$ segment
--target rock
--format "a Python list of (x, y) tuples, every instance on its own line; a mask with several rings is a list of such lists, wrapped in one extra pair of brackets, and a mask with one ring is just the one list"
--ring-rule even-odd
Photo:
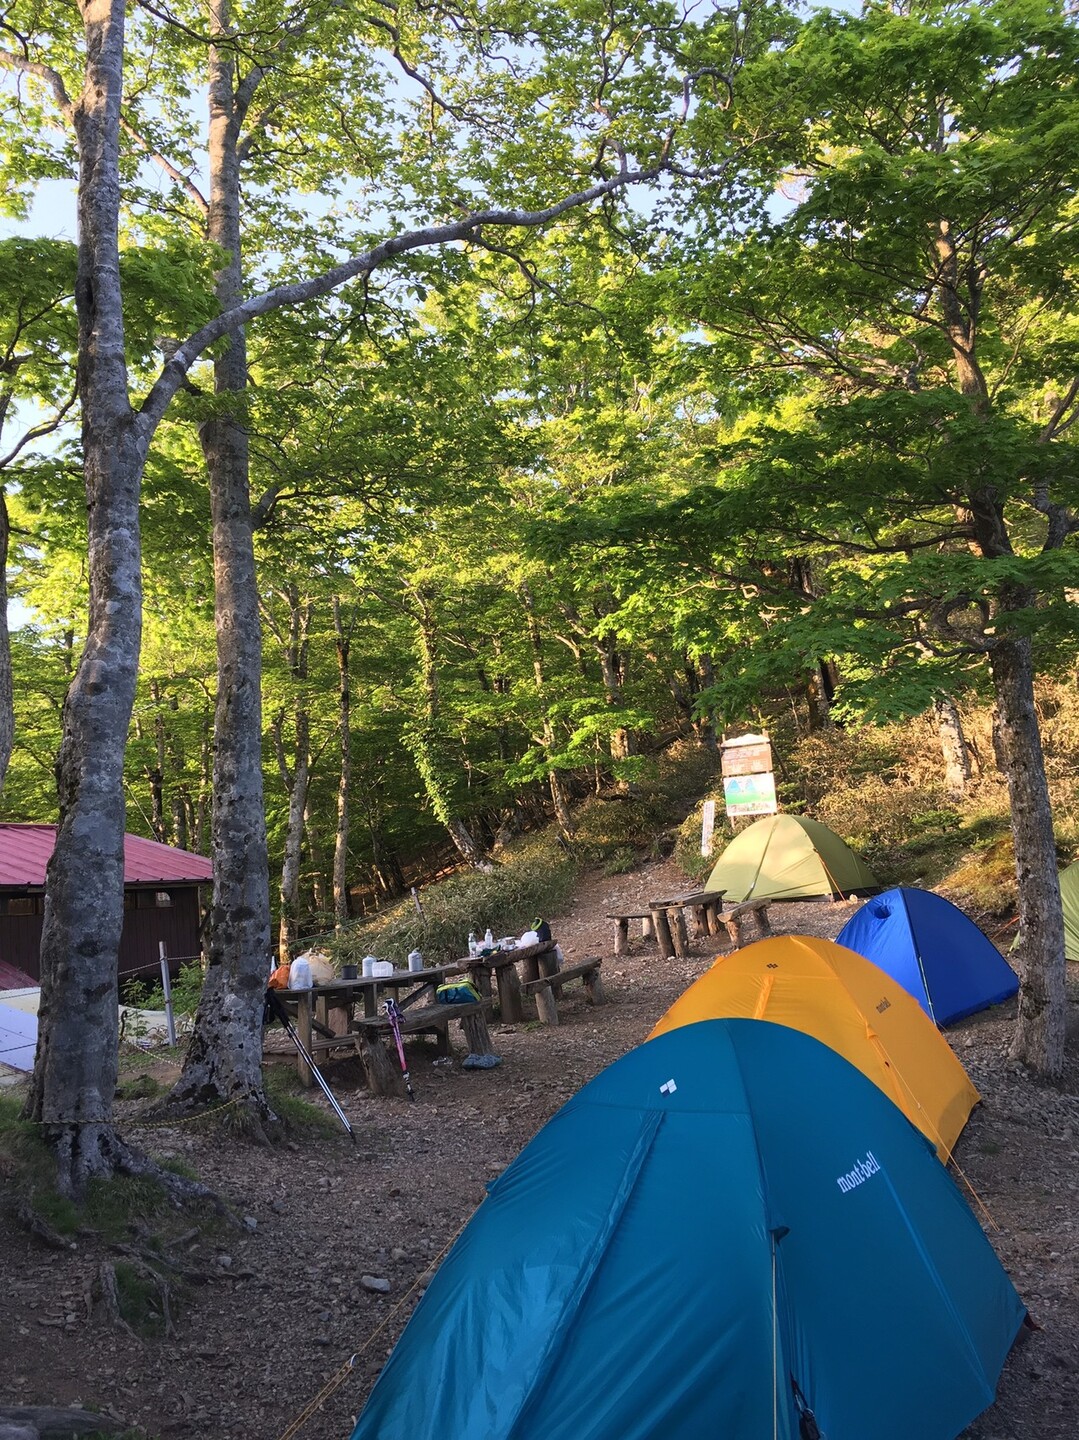
[(407, 1252), (403, 1249), (399, 1247), (394, 1247), (390, 1252), (390, 1257), (393, 1261), (398, 1262), (405, 1261), (408, 1257)]
[(246, 1230), (252, 1232), (257, 1229), (258, 1222), (256, 1217), (251, 1215), (246, 1215), (242, 1218), (242, 1222)]
[(388, 1294), (391, 1289), (391, 1285), (388, 1279), (364, 1275), (360, 1279), (361, 1288), (371, 1293)]
[(9, 1424), (0, 1420), (0, 1440), (39, 1440), (40, 1433), (35, 1426), (19, 1424)]

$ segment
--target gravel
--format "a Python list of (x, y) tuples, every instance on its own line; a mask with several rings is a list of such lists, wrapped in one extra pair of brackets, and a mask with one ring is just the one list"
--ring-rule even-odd
[[(593, 1011), (576, 985), (564, 992), (557, 1029), (526, 1023), (491, 1028), (503, 1065), (485, 1073), (462, 1071), (460, 1041), (452, 1067), (436, 1066), (421, 1042), (409, 1047), (416, 1101), (370, 1098), (347, 1063), (329, 1073), (358, 1140), (296, 1137), (267, 1151), (224, 1140), (201, 1124), (150, 1129), (137, 1126), (134, 1106), (127, 1111), (128, 1134), (152, 1152), (179, 1155), (229, 1201), (244, 1221), (226, 1236), (195, 1242), (186, 1252), (192, 1270), (210, 1277), (181, 1301), (174, 1338), (140, 1342), (106, 1327), (99, 1314), (87, 1315), (86, 1295), (105, 1251), (82, 1237), (76, 1252), (46, 1251), (7, 1221), (0, 1222), (0, 1335), (0, 1404), (70, 1404), (77, 1399), (165, 1440), (276, 1440), (332, 1376), (343, 1382), (300, 1432), (301, 1440), (343, 1440), (390, 1349), (443, 1254), (482, 1198), (484, 1189), (563, 1102), (598, 1071), (641, 1041), (677, 994), (710, 964), (716, 942), (694, 942), (689, 958), (660, 963), (653, 944), (633, 936), (629, 956), (613, 957), (613, 925), (604, 914), (686, 885), (673, 863), (662, 860), (626, 876), (587, 878), (566, 914), (549, 918), (569, 964), (600, 954), (609, 1005)], [(1004, 1006), (955, 1026), (947, 1035), (983, 1097), (955, 1151), (954, 1172), (982, 1216), (993, 1244), (1041, 1328), (1008, 1360), (996, 1403), (965, 1432), (968, 1440), (1075, 1440), (1079, 1433), (1079, 1064), (1073, 1035), (1069, 1070), (1060, 1089), (1036, 1087), (1006, 1056), (1014, 1007)], [(807, 902), (772, 906), (775, 930), (834, 937), (852, 911), (851, 903)]]

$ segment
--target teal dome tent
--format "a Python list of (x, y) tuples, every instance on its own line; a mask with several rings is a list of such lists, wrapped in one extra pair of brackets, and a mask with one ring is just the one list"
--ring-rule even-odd
[(499, 1179), (437, 1273), (374, 1388), (352, 1440), (565, 1440), (798, 1440), (811, 1431), (808, 1415), (829, 1440), (952, 1440), (987, 1404), (1026, 1312), (974, 1217), (927, 1141), (873, 1084), (823, 1044), (799, 1032), (759, 1020), (717, 1020), (688, 1025), (649, 1041), (606, 1070), (557, 1113)]

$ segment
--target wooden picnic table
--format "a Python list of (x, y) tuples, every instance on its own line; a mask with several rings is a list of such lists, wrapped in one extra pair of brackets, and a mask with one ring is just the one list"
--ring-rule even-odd
[(677, 895), (647, 901), (661, 958), (670, 958), (673, 954), (685, 959), (688, 947), (688, 936), (684, 911), (692, 910), (696, 923), (697, 937), (719, 933), (721, 908), (725, 891), (700, 889)]
[(504, 1023), (517, 1023), (524, 1019), (523, 996), (535, 1000), (538, 1019), (545, 1025), (558, 1025), (557, 998), (566, 984), (578, 979), (582, 982), (588, 1002), (593, 1005), (606, 1004), (606, 996), (600, 977), (602, 961), (599, 957), (588, 957), (581, 964), (559, 968), (557, 944), (553, 940), (504, 951), (497, 950), (461, 961), (481, 996), (492, 998), (492, 979), (497, 991), (500, 1016)]
[[(390, 975), (339, 979), (304, 990), (284, 990), (276, 992), (289, 1009), (295, 1012), (296, 1026), (300, 1041), (312, 1056), (328, 1055), (334, 1050), (348, 1049), (357, 1050), (356, 1037), (353, 1031), (353, 1014), (358, 1001), (362, 1001), (364, 1020), (377, 1020), (380, 1001), (385, 991), (406, 992), (397, 1002), (404, 1011), (426, 1000), (433, 1000), (436, 987), (449, 975), (460, 973), (457, 963), (434, 967), (425, 967), (422, 971), (396, 970)], [(307, 1063), (297, 1055), (298, 1076), (304, 1086), (309, 1087), (315, 1082)], [(345, 1030), (335, 1032), (330, 1024), (330, 1010), (346, 1010)]]
[(505, 1023), (518, 1023), (524, 1019), (521, 985), (533, 982), (557, 972), (556, 946), (554, 940), (508, 950), (494, 950), (456, 962), (466, 970), (482, 997), (492, 998), (492, 979), (497, 992), (501, 1020)]

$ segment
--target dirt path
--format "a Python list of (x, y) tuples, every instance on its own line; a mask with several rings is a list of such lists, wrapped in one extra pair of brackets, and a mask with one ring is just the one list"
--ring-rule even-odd
[[(696, 943), (688, 960), (659, 963), (653, 946), (636, 939), (628, 957), (612, 958), (613, 927), (604, 914), (685, 883), (671, 862), (657, 862), (627, 876), (585, 879), (568, 914), (550, 918), (569, 960), (602, 954), (609, 1006), (592, 1011), (573, 987), (566, 995), (556, 1030), (530, 1023), (493, 1030), (504, 1064), (488, 1073), (435, 1068), (419, 1046), (413, 1049), (417, 1103), (374, 1099), (342, 1080), (337, 1092), (360, 1137), (354, 1151), (343, 1138), (294, 1142), (267, 1152), (229, 1145), (197, 1124), (132, 1132), (154, 1153), (182, 1158), (235, 1205), (246, 1226), (191, 1248), (190, 1268), (211, 1278), (192, 1290), (180, 1314), (176, 1339), (141, 1343), (86, 1317), (85, 1292), (101, 1257), (97, 1241), (83, 1237), (71, 1254), (45, 1250), (19, 1232), (0, 1225), (0, 1336), (0, 1403), (85, 1402), (140, 1426), (151, 1436), (228, 1440), (275, 1440), (354, 1351), (360, 1356), (350, 1377), (302, 1431), (300, 1440), (342, 1440), (433, 1265), (482, 1198), (484, 1186), (579, 1086), (644, 1038), (656, 1019), (711, 959), (713, 948)], [(1079, 1433), (1079, 1073), (1074, 1066), (1063, 1092), (1035, 1090), (1006, 1066), (1007, 1010), (957, 1026), (948, 1036), (984, 1096), (957, 1149), (957, 1163), (994, 1218), (993, 1243), (1042, 1328), (1009, 1362), (996, 1404), (966, 1433), (973, 1440), (1074, 1440)], [(822, 902), (772, 907), (777, 930), (834, 937), (851, 908)]]

